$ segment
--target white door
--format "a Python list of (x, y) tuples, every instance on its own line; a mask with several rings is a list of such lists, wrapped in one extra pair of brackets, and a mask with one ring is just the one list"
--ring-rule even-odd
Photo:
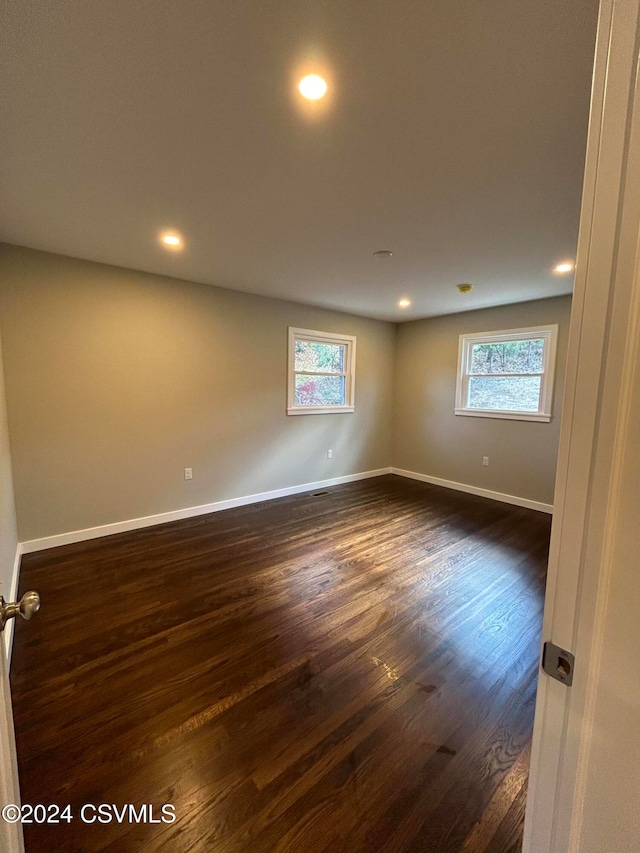
[(7, 806), (20, 803), (16, 754), (7, 665), (4, 649), (4, 644), (0, 638), (0, 805), (3, 811), (0, 821), (0, 853), (12, 853), (23, 850), (22, 832), (20, 824), (10, 822), (12, 818), (11, 808), (7, 814)]
[(640, 850), (637, 797), (640, 792), (640, 573), (638, 563), (640, 528), (640, 389), (638, 385), (640, 318), (640, 97), (638, 85), (639, 0), (601, 0), (567, 375), (567, 392), (563, 414), (543, 637), (576, 654), (574, 681), (570, 689), (544, 675), (540, 675), (523, 853), (629, 853)]

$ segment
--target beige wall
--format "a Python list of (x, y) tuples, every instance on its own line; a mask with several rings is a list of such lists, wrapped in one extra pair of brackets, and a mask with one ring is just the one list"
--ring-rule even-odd
[[(329, 311), (8, 246), (2, 247), (0, 299), (19, 535), (25, 540), (384, 467), (391, 465), (391, 410), (395, 338), (394, 325)], [(288, 325), (357, 335), (356, 413), (289, 417), (285, 414), (287, 333)], [(184, 481), (183, 468), (193, 467), (193, 481)], [(334, 459), (325, 458), (330, 447)]]
[(7, 599), (13, 592), (11, 586), (18, 539), (16, 521), (12, 469), (6, 407), (4, 373), (2, 354), (2, 345), (0, 341), (0, 593)]
[[(571, 296), (561, 297), (463, 313), (407, 323), (398, 326), (394, 418), (394, 465), (399, 468), (545, 503), (553, 503), (553, 496)], [(547, 324), (559, 324), (559, 335), (552, 422), (546, 423), (460, 416), (453, 415), (454, 406), (459, 334), (529, 327)], [(482, 467), (482, 456), (490, 456), (489, 467)]]
[[(315, 308), (5, 245), (1, 250), (0, 304), (19, 538), (23, 541), (390, 466), (543, 502), (552, 503), (570, 296), (411, 322), (398, 326)], [(560, 329), (553, 418), (551, 424), (453, 416), (458, 337), (462, 333), (539, 325), (558, 322)], [(285, 415), (287, 329), (289, 325), (357, 335), (356, 413), (291, 417)], [(7, 554), (15, 544), (15, 518), (12, 514), (10, 459), (5, 452), (0, 477), (3, 505), (7, 507)], [(184, 481), (183, 468), (193, 467), (194, 480)], [(491, 457), (488, 469), (481, 465), (482, 455)]]

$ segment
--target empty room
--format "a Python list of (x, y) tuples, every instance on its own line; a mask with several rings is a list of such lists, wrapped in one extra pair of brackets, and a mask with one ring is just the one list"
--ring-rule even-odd
[[(628, 445), (604, 438), (632, 416), (603, 397), (625, 387), (630, 349), (610, 329), (634, 315), (618, 282), (628, 226), (632, 123), (630, 24), (592, 2), (357, 0), (35, 2), (3, 3), (0, 254), (0, 585), (4, 644), (0, 837), (8, 850), (47, 851), (433, 851), (439, 853), (542, 853), (570, 848), (541, 842), (549, 760), (555, 722), (573, 744), (563, 703), (582, 698), (576, 628), (569, 637), (551, 618), (591, 586), (573, 581), (563, 557), (591, 505), (571, 497), (619, 493), (578, 483), (579, 449), (593, 484), (608, 469), (598, 454)], [(595, 251), (610, 253), (609, 290), (595, 288)]]

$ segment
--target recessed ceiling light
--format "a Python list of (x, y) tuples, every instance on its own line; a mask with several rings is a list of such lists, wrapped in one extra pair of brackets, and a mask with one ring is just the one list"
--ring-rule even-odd
[(380, 250), (373, 253), (374, 258), (381, 260), (385, 260), (389, 259), (393, 256), (393, 252), (388, 250)]
[(183, 246), (183, 241), (181, 237), (177, 234), (173, 232), (166, 232), (161, 235), (160, 240), (163, 245), (168, 248), (176, 250), (177, 249), (181, 249)]
[(403, 298), (399, 300), (398, 305), (401, 308), (406, 308), (410, 306), (412, 301), (406, 298)]
[(473, 290), (473, 284), (464, 283), (462, 284), (457, 285), (457, 287), (460, 293), (465, 294)]
[(565, 274), (569, 273), (574, 270), (575, 264), (567, 261), (567, 262), (558, 263), (554, 269), (554, 273)]
[(323, 78), (315, 74), (311, 74), (302, 78), (299, 83), (298, 88), (303, 97), (310, 100), (319, 100), (327, 93), (327, 83)]

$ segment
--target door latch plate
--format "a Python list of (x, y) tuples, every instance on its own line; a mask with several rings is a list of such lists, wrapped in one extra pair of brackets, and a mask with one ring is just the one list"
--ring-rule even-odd
[(550, 642), (546, 642), (543, 648), (542, 667), (545, 673), (555, 679), (563, 683), (568, 687), (572, 685), (573, 679), (575, 660), (575, 656), (570, 652)]

